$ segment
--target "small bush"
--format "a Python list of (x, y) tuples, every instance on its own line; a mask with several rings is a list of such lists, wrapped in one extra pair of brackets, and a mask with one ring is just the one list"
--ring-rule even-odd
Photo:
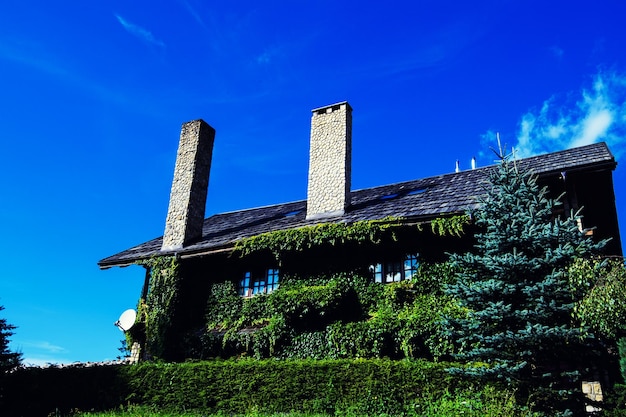
[(446, 392), (441, 396), (432, 399), (432, 401), (416, 404), (416, 415), (430, 416), (435, 417), (459, 416), (492, 417), (508, 417), (515, 416), (524, 417), (541, 416), (542, 414), (532, 412), (526, 407), (521, 407), (516, 404), (514, 392), (498, 389), (492, 386), (486, 386), (482, 390), (470, 389), (465, 389), (454, 393)]

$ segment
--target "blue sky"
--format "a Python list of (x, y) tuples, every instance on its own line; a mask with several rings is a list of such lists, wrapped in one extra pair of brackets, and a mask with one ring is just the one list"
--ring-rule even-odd
[(480, 2), (399, 1), (379, 2), (347, 1), (154, 1), (56, 2), (27, 0), (3, 2), (0, 14), (0, 218), (2, 222), (0, 296), (4, 317), (17, 327), (11, 346), (23, 352), (27, 364), (115, 359), (122, 335), (113, 325), (121, 312), (136, 305), (145, 273), (140, 266), (99, 271), (96, 261), (162, 234), (181, 123), (202, 117), (217, 130), (206, 214), (305, 199), (311, 109), (347, 99), (353, 107), (353, 190), (450, 172), (458, 158), (465, 169), (475, 155), (479, 165), (492, 164), (496, 133), (523, 156), (606, 140), (619, 163), (614, 175), (620, 225), (626, 225), (626, 56), (625, 3), (621, 1), (504, 1)]

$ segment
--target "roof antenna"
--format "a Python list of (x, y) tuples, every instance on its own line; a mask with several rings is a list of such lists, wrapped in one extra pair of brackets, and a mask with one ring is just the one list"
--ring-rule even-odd
[(455, 171), (456, 173), (460, 172), (460, 165), (459, 160), (456, 160), (456, 164)]

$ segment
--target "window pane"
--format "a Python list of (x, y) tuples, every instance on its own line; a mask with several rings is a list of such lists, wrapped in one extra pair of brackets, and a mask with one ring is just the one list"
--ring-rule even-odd
[(267, 291), (268, 293), (272, 291), (277, 288), (278, 288), (279, 278), (279, 270), (277, 269), (268, 269), (267, 274)]
[(244, 296), (248, 296), (250, 291), (250, 272), (246, 272), (245, 271), (244, 276), (240, 281), (239, 286), (239, 295)]
[(378, 283), (382, 283), (382, 264), (376, 264), (374, 265), (370, 265), (370, 267), (369, 268), (374, 277), (374, 281)]
[(389, 262), (385, 263), (385, 282), (396, 282), (402, 280), (402, 263), (398, 261), (399, 262)]
[(255, 295), (260, 293), (264, 293), (266, 290), (266, 284), (265, 279), (253, 279), (253, 285), (252, 294)]
[(418, 256), (417, 254), (410, 254), (406, 256), (404, 263), (404, 279), (411, 279), (414, 274), (416, 274), (419, 267)]

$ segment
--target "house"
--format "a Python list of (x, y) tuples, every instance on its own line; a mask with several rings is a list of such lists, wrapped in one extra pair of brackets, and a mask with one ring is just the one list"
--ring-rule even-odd
[[(351, 190), (351, 138), (352, 110), (347, 101), (313, 110), (310, 139), (310, 157), (307, 200), (218, 214), (205, 219), (204, 214), (215, 130), (201, 120), (185, 123), (182, 127), (164, 235), (101, 260), (98, 264), (102, 269), (130, 265), (157, 257), (175, 256), (181, 267), (180, 297), (184, 299), (184, 308), (177, 311), (177, 323), (192, 328), (201, 326), (210, 283), (230, 280), (238, 286), (239, 293), (243, 298), (277, 289), (284, 274), (310, 274), (359, 268), (369, 270), (375, 282), (391, 282), (409, 278), (421, 261), (444, 261), (447, 252), (459, 252), (471, 249), (473, 242), (472, 224), (467, 225), (464, 236), (442, 235), (432, 232), (429, 223), (464, 215), (477, 205), (476, 197), (482, 193), (485, 180), (492, 167), (485, 167), (360, 190)], [(605, 143), (586, 146), (518, 160), (521, 169), (530, 169), (538, 176), (540, 184), (548, 187), (550, 197), (562, 199), (562, 213), (570, 213), (584, 207), (584, 224), (579, 225), (596, 239), (612, 238), (606, 247), (606, 254), (622, 256), (612, 177), (612, 172), (618, 164)], [(304, 250), (276, 254), (269, 251), (259, 251), (243, 257), (236, 256), (237, 242), (267, 233), (302, 229), (314, 231), (313, 226), (366, 224), (366, 222), (394, 224), (393, 237), (381, 235), (382, 245), (346, 240), (344, 244), (332, 246), (312, 245)], [(150, 282), (148, 272), (144, 289), (144, 299)]]

